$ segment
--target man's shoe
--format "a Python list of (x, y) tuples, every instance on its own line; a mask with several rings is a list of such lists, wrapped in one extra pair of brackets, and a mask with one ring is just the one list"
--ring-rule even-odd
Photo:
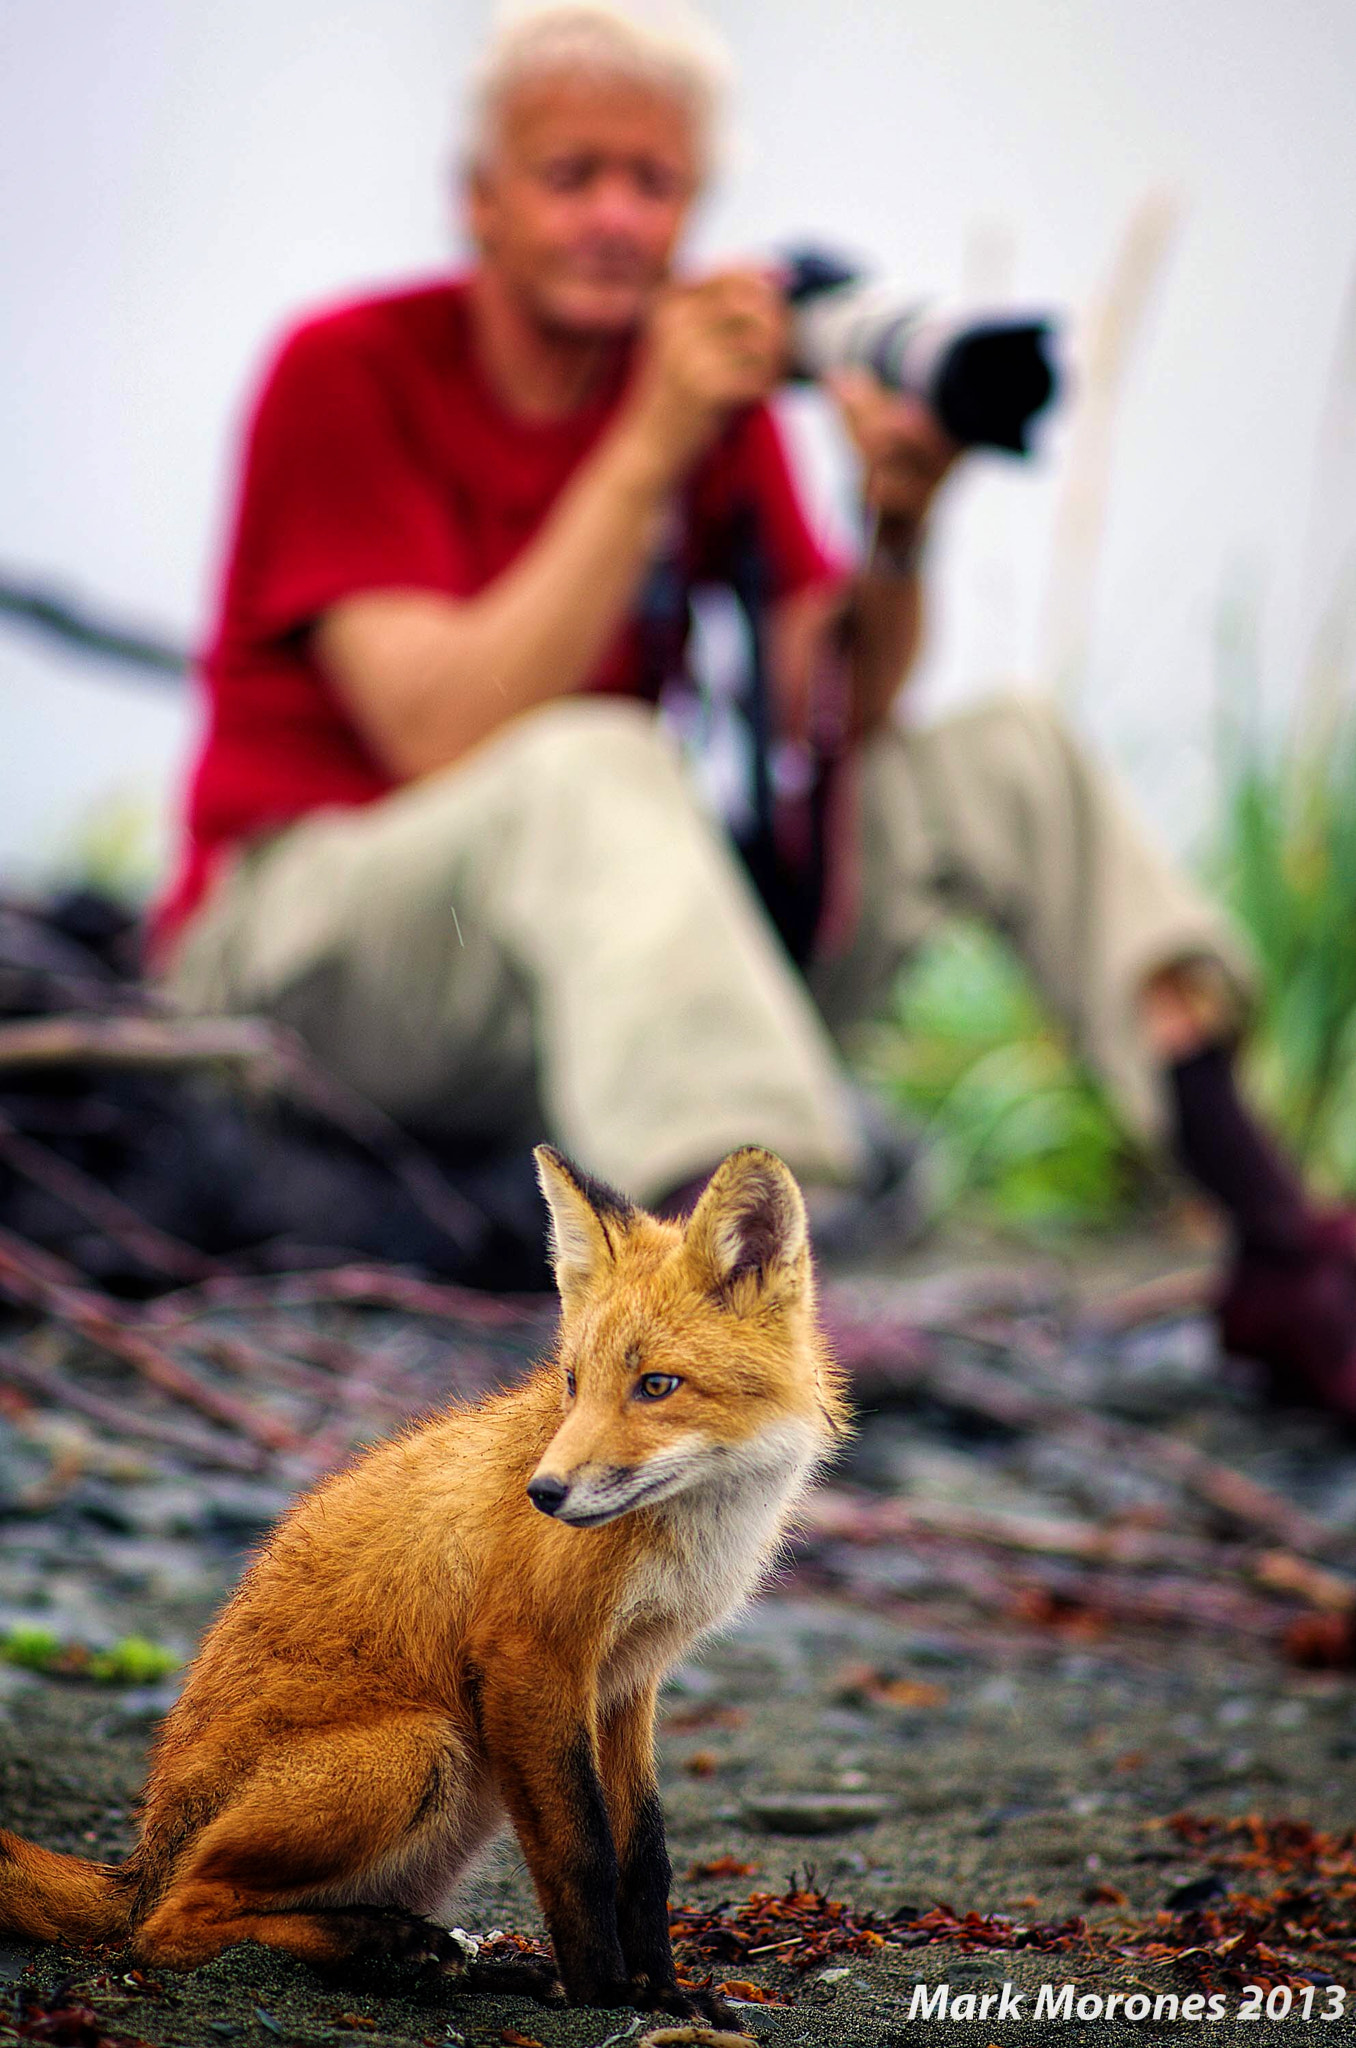
[(1275, 1398), (1313, 1404), (1356, 1424), (1356, 1213), (1341, 1211), (1314, 1217), (1305, 1246), (1288, 1256), (1243, 1252), (1238, 1257), (1218, 1307), (1219, 1333), (1224, 1350), (1268, 1366)]

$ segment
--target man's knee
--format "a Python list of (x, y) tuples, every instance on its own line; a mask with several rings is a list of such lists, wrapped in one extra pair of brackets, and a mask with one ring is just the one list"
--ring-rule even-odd
[(1103, 779), (1092, 753), (1072, 730), (1058, 706), (1043, 695), (1013, 691), (997, 695), (953, 715), (917, 737), (916, 769), (967, 808), (993, 803), (1003, 813), (1050, 820), (1090, 801)]

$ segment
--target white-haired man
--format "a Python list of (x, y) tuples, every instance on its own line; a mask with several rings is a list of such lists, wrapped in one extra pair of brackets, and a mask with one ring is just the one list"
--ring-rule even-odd
[[(464, 194), (477, 258), (466, 276), (348, 306), (294, 330), (272, 366), (252, 424), (219, 628), (206, 667), (212, 712), (190, 799), (188, 857), (159, 929), (170, 979), (185, 1004), (266, 1011), (295, 1025), (324, 1060), (411, 1126), (513, 1142), (550, 1135), (601, 1177), (650, 1202), (663, 1201), (744, 1140), (773, 1146), (811, 1183), (852, 1185), (865, 1166), (836, 1040), (878, 1002), (901, 962), (943, 915), (963, 907), (1000, 923), (1133, 1126), (1166, 1142), (1232, 1218), (1237, 1249), (1221, 1312), (1227, 1339), (1331, 1404), (1356, 1413), (1356, 1243), (1345, 1222), (1319, 1219), (1235, 1093), (1228, 1048), (1246, 997), (1246, 971), (1222, 922), (1148, 845), (1096, 771), (1038, 701), (1009, 700), (923, 732), (889, 718), (919, 634), (918, 547), (931, 498), (956, 452), (924, 409), (858, 375), (835, 394), (861, 460), (876, 545), (851, 573), (825, 558), (802, 517), (767, 400), (786, 366), (786, 316), (774, 279), (751, 267), (688, 280), (673, 264), (709, 158), (719, 81), (708, 54), (596, 6), (560, 4), (520, 18), (494, 41), (481, 74)], [(803, 729), (808, 684), (830, 635), (847, 650), (861, 859), (855, 927), (796, 972), (729, 848), (695, 804), (653, 708), (640, 599), (657, 553), (678, 559), (690, 583), (729, 578), (736, 526), (757, 530), (783, 730)]]

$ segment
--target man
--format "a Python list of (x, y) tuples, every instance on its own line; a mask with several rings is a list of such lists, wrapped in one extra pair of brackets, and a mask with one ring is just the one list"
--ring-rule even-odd
[[(1134, 1127), (1167, 1143), (1230, 1216), (1237, 1250), (1221, 1311), (1225, 1339), (1331, 1405), (1356, 1412), (1356, 1234), (1317, 1217), (1236, 1096), (1228, 1053), (1246, 1005), (1247, 973), (1221, 920), (1165, 866), (1046, 707), (1014, 698), (921, 733), (889, 718), (919, 637), (918, 556), (930, 503), (956, 452), (924, 409), (856, 375), (835, 388), (844, 423), (860, 455), (875, 544), (850, 576), (826, 559), (805, 525), (766, 402), (786, 366), (786, 318), (774, 279), (751, 268), (685, 281), (673, 263), (710, 151), (717, 82), (708, 57), (593, 5), (553, 5), (500, 32), (482, 70), (465, 194), (477, 261), (467, 277), (354, 305), (296, 329), (273, 365), (253, 422), (218, 633), (206, 666), (212, 714), (190, 801), (188, 858), (160, 932), (172, 985), (191, 1007), (265, 1011), (294, 1025), (328, 1064), (396, 1115), (428, 1131), (517, 1142), (549, 1133), (588, 1168), (649, 1204), (671, 1198), (741, 1141), (771, 1145), (813, 1186), (852, 1185), (865, 1162), (834, 1039), (874, 1007), (909, 953), (946, 913), (965, 908), (999, 923)], [(639, 608), (653, 560), (676, 552), (691, 581), (728, 578), (736, 530), (752, 520), (759, 536), (783, 732), (804, 734), (813, 680), (831, 643), (846, 648), (859, 815), (860, 899), (851, 936), (795, 972), (729, 848), (697, 809), (654, 711)]]

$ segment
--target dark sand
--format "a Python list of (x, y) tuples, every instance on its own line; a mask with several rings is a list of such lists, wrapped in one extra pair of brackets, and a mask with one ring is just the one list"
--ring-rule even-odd
[[(1174, 1887), (1209, 1867), (1159, 1824), (1179, 1809), (1226, 1817), (1255, 1812), (1343, 1828), (1356, 1821), (1356, 1704), (1351, 1677), (1291, 1670), (1273, 1642), (1169, 1630), (1074, 1640), (1053, 1631), (992, 1622), (922, 1586), (869, 1607), (790, 1588), (763, 1599), (728, 1637), (674, 1675), (660, 1747), (677, 1901), (704, 1904), (784, 1887), (788, 1873), (812, 1865), (820, 1886), (860, 1908), (949, 1906), (1044, 1922), (1083, 1912), (1095, 1929), (1154, 1912)], [(113, 1464), (40, 1511), (30, 1490), (53, 1453), (0, 1422), (0, 1481), (12, 1503), (0, 1522), (0, 1624), (22, 1617), (90, 1638), (134, 1630), (189, 1649), (278, 1502), (267, 1490), (227, 1481), (207, 1527), (195, 1509), (195, 1483)], [(1088, 1955), (969, 1954), (955, 1945), (845, 1959), (827, 1982), (761, 1958), (747, 1973), (795, 2002), (748, 2014), (760, 2037), (781, 2045), (968, 2044), (1335, 2041), (1356, 2037), (1356, 1957), (1336, 1970), (1353, 1994), (1337, 2024), (1237, 2020), (1238, 1992), (1220, 2022), (1034, 2019), (1037, 1986), (1075, 1982), (1078, 1996), (1191, 1990), (1176, 1969)], [(149, 1992), (121, 1981), (126, 1960), (0, 1951), (0, 2002), (12, 2011), (19, 1984), (42, 2001), (61, 1983), (83, 1986), (105, 2029), (168, 2048), (274, 2048), (274, 2043), (494, 2044), (512, 2027), (548, 2048), (587, 2048), (639, 2037), (633, 2014), (546, 2010), (521, 1999), (473, 1999), (395, 1982), (344, 1990), (250, 1945)], [(168, 1695), (37, 1677), (0, 1666), (0, 1820), (47, 1845), (106, 1859), (126, 1853), (148, 1739)], [(1227, 1447), (1271, 1478), (1306, 1474), (1311, 1505), (1353, 1518), (1353, 1460), (1312, 1417), (1278, 1421), (1242, 1397), (1218, 1397)], [(873, 1824), (812, 1836), (774, 1835), (754, 1821), (744, 1803), (775, 1790), (879, 1793), (888, 1810)], [(541, 1932), (529, 1884), (507, 1846), (466, 1902), (465, 1926)], [(999, 1482), (986, 1446), (949, 1443), (904, 1414), (867, 1433), (860, 1457), (886, 1464), (917, 1436), (944, 1478), (957, 1457), (972, 1456), (978, 1490)], [(1162, 1337), (1179, 1412), (1216, 1412), (1216, 1383), (1180, 1330)], [(845, 1703), (842, 1668), (862, 1661), (928, 1688), (913, 1707)], [(976, 1998), (975, 2018), (909, 2022), (914, 1986), (943, 1984)], [(758, 1877), (712, 1881), (688, 1875), (695, 1866), (727, 1855), (760, 1866)], [(1025, 1993), (1020, 2018), (996, 2018), (1004, 1981)], [(1124, 1906), (1094, 1901), (1097, 1886), (1124, 1894)]]

